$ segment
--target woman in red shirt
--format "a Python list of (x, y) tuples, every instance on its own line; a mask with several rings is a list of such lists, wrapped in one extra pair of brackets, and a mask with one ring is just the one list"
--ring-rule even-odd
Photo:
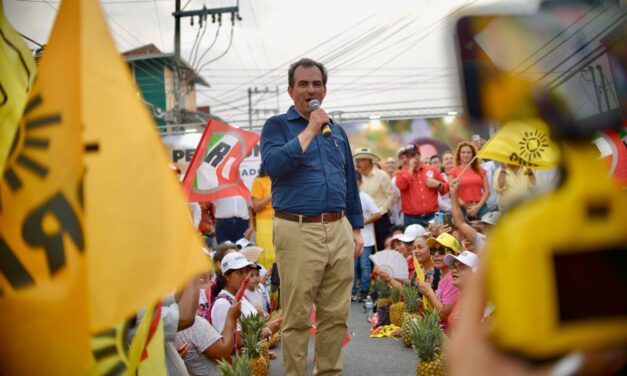
[(455, 155), (455, 160), (456, 166), (448, 171), (449, 180), (456, 179), (460, 179), (460, 184), (458, 192), (459, 203), (465, 215), (470, 219), (478, 219), (488, 212), (487, 206), (485, 205), (490, 193), (489, 182), (486, 171), (480, 167), (480, 160), (476, 158), (477, 152), (475, 146), (471, 143), (463, 140), (457, 147)]

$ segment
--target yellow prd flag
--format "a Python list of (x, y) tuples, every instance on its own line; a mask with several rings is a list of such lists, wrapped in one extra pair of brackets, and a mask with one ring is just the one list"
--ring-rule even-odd
[(193, 228), (181, 188), (167, 166), (168, 162), (153, 122), (136, 93), (127, 66), (115, 50), (97, 0), (76, 0), (62, 2), (41, 68), (21, 125), (18, 142), (10, 157), (0, 187), (1, 210), (0, 220), (0, 331), (3, 340), (0, 349), (0, 374), (24, 374), (69, 375), (88, 370), (89, 334), (115, 327), (120, 322), (210, 267), (208, 258), (200, 252), (201, 240)]
[(537, 169), (548, 169), (555, 168), (559, 162), (559, 150), (554, 142), (550, 139), (548, 127), (544, 122), (538, 119), (521, 121), (511, 121), (502, 126), (500, 130), (488, 141), (478, 153), (478, 157), (484, 159), (491, 159), (510, 164)]
[[(57, 22), (49, 40), (49, 47), (41, 63), (39, 76), (30, 94), (23, 118), (20, 122), (15, 146), (8, 158), (5, 172), (0, 183), (0, 318), (0, 375), (74, 375), (82, 371), (89, 362), (89, 321), (86, 271), (88, 246), (86, 242), (81, 192), (83, 173), (83, 154), (80, 83), (80, 31), (78, 22)], [(60, 20), (77, 19), (78, 6), (62, 5), (58, 15)]]
[(4, 170), (5, 163), (17, 129), (19, 120), (26, 104), (26, 100), (36, 74), (36, 65), (31, 53), (19, 34), (15, 31), (6, 19), (4, 15), (2, 0), (0, 0), (0, 173)]
[(85, 221), (88, 258), (91, 324), (92, 330), (99, 331), (107, 328), (134, 313), (138, 308), (152, 304), (174, 289), (182, 286), (193, 277), (210, 269), (209, 258), (201, 252), (201, 238), (193, 227), (188, 207), (182, 190), (173, 172), (169, 169), (167, 156), (153, 120), (137, 93), (128, 66), (116, 51), (99, 5), (96, 0), (80, 1), (80, 18), (82, 45), (80, 61), (81, 103), (83, 114), (83, 138), (88, 150), (85, 156)]

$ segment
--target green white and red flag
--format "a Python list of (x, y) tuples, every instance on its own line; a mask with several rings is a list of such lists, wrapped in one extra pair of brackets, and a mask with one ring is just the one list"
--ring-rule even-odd
[(239, 175), (239, 168), (241, 163), (251, 152), (261, 137), (256, 133), (244, 130), (230, 126), (214, 119), (210, 119), (205, 129), (183, 180), (183, 188), (190, 202), (202, 202), (239, 195), (250, 201), (250, 193)]

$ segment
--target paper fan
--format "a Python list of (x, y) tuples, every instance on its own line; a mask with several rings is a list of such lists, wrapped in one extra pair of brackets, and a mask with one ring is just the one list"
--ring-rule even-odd
[(263, 251), (263, 248), (256, 246), (249, 246), (239, 250), (239, 253), (243, 254), (249, 262), (254, 262), (256, 263), (259, 257)]
[(395, 279), (404, 280), (409, 279), (409, 273), (407, 261), (398, 251), (384, 250), (370, 256), (370, 258), (378, 269), (382, 272), (384, 272)]

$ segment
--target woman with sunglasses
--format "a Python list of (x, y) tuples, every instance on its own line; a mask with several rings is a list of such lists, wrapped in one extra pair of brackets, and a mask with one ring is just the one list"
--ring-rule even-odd
[(426, 296), (433, 308), (439, 311), (441, 323), (446, 334), (448, 330), (447, 320), (457, 300), (458, 288), (452, 284), (452, 276), (448, 267), (444, 262), (445, 255), (450, 254), (458, 254), (460, 250), (459, 242), (456, 238), (447, 233), (442, 233), (436, 238), (431, 238), (427, 239), (426, 244), (430, 249), (433, 260), (434, 267), (440, 269), (441, 277), (437, 290), (434, 290), (430, 283), (424, 282), (419, 282), (418, 285), (421, 293)]
[[(429, 247), (426, 244), (426, 239), (424, 236), (420, 236), (414, 241), (412, 249), (412, 254), (419, 264), (425, 276), (425, 282), (430, 283), (433, 290), (437, 290), (441, 276), (441, 272), (440, 269), (435, 267), (434, 264)], [(410, 279), (410, 284), (416, 286), (419, 282), (415, 272)]]

